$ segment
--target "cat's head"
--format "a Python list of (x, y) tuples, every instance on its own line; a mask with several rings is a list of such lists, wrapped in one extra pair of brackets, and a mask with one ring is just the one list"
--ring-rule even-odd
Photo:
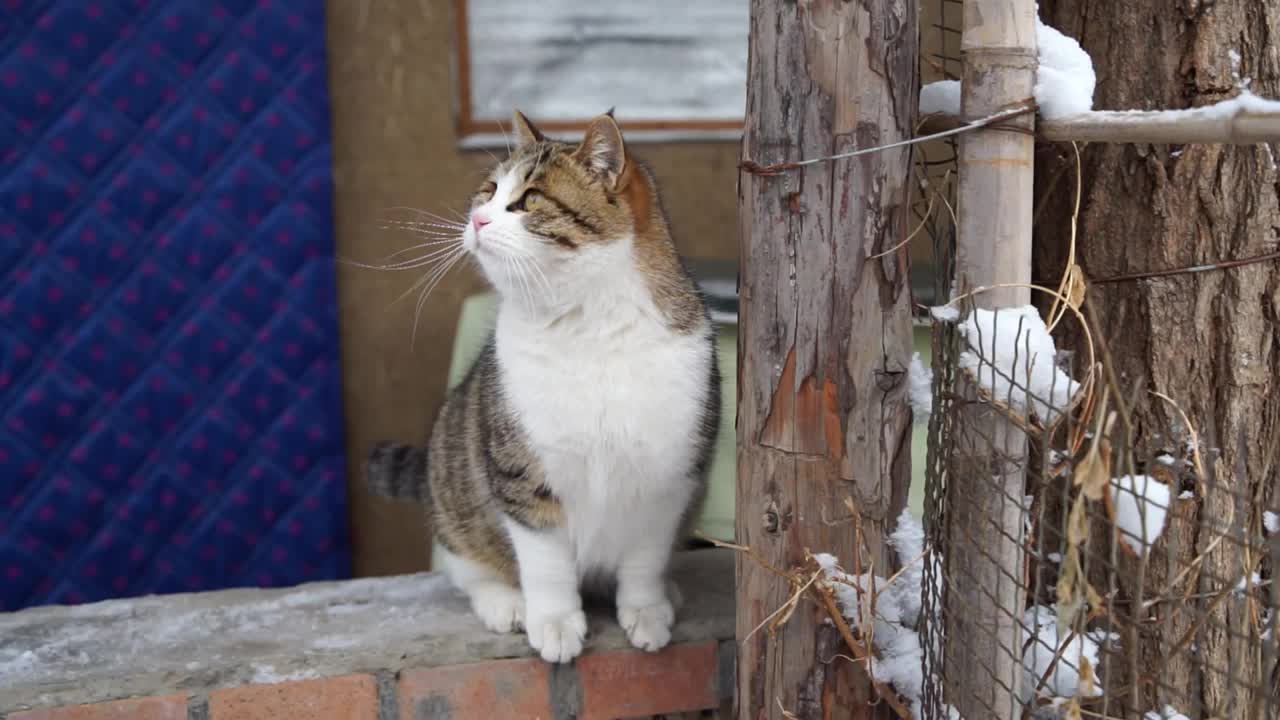
[(620, 130), (610, 111), (591, 120), (580, 143), (574, 144), (549, 140), (519, 111), (514, 112), (513, 147), (509, 157), (495, 165), (472, 196), (462, 242), (500, 292), (521, 293), (521, 287), (543, 282), (558, 287), (605, 277), (622, 269), (619, 265), (634, 262), (630, 248), (637, 238), (654, 235), (661, 218), (651, 177), (629, 157)]

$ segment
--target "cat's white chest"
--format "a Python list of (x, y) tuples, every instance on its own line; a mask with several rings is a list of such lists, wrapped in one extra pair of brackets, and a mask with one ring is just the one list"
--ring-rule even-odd
[[(660, 333), (646, 328), (593, 337), (570, 331), (533, 337), (523, 332), (502, 333), (497, 344), (507, 398), (535, 447), (555, 460), (560, 456), (617, 465), (630, 461), (652, 464), (651, 483), (663, 483), (662, 469), (681, 464), (696, 444), (696, 432), (704, 403), (710, 358), (710, 346), (704, 337)], [(626, 473), (630, 467), (594, 468)]]
[[(676, 334), (642, 317), (620, 317), (613, 325), (594, 328), (587, 324), (538, 329), (518, 322), (499, 320), (497, 346), (506, 397), (545, 467), (548, 483), (561, 501), (580, 550), (592, 546), (599, 555), (612, 555), (610, 548), (653, 526), (651, 513), (682, 514), (694, 487), (690, 475), (698, 448), (712, 353), (705, 333)], [(609, 557), (599, 557), (599, 564), (609, 564)]]

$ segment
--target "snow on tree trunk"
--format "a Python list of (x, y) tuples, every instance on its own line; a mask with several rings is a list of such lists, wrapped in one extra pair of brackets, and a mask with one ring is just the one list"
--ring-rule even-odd
[[(852, 499), (878, 572), (891, 565), (883, 542), (906, 502), (909, 480), (911, 412), (907, 400), (911, 334), (906, 250), (869, 260), (908, 235), (910, 150), (905, 148), (766, 175), (744, 170), (739, 179), (741, 270), (736, 538), (777, 567), (795, 567), (805, 562), (806, 552), (829, 552), (847, 561), (860, 551), (844, 500)], [(838, 0), (752, 0), (744, 159), (768, 165), (902, 140), (913, 133), (918, 43), (917, 2), (849, 3)], [(739, 553), (737, 568), (737, 718), (799, 719), (891, 717), (887, 702), (878, 702), (861, 666), (841, 658), (850, 650), (810, 603), (803, 603), (776, 635), (759, 625), (788, 600), (793, 588), (749, 557)]]
[[(1246, 574), (1239, 545), (1213, 540), (1222, 531), (1247, 538), (1252, 509), (1248, 498), (1275, 498), (1278, 455), (1272, 447), (1280, 436), (1280, 353), (1276, 332), (1280, 311), (1280, 264), (1270, 261), (1231, 269), (1092, 285), (1089, 291), (1123, 386), (1138, 387), (1136, 417), (1146, 453), (1155, 454), (1186, 434), (1176, 410), (1145, 391), (1166, 393), (1186, 410), (1213, 462), (1207, 465), (1209, 497), (1176, 503), (1150, 555), (1143, 582), (1143, 595), (1213, 593)], [(1264, 147), (1135, 145), (1094, 145), (1083, 151), (1084, 187), (1077, 252), (1079, 264), (1094, 283), (1111, 276), (1199, 265), (1274, 252), (1280, 233), (1280, 187), (1271, 151)], [(1252, 78), (1251, 90), (1269, 98), (1280, 95), (1280, 3), (1238, 0), (1169, 3), (1164, 0), (1040, 0), (1043, 20), (1080, 39), (1099, 72), (1094, 109), (1186, 108), (1219, 101), (1236, 93), (1231, 56), (1238, 52), (1240, 76)], [(1120, 672), (1126, 684), (1142, 679), (1141, 691), (1123, 702), (1132, 716), (1182, 696), (1180, 709), (1196, 718), (1198, 705), (1207, 717), (1251, 717), (1253, 698), (1245, 686), (1272, 681), (1249, 675), (1257, 666), (1226, 628), (1250, 628), (1246, 602), (1234, 597), (1217, 605), (1195, 640), (1199, 654), (1169, 654), (1208, 604), (1191, 601), (1158, 603), (1152, 611), (1156, 628)], [(1067, 143), (1040, 147), (1037, 169), (1036, 278), (1053, 285), (1062, 274), (1069, 242), (1075, 157)], [(1119, 568), (1115, 581), (1122, 594), (1136, 591), (1138, 558), (1105, 544)], [(1207, 549), (1204, 565), (1190, 583), (1171, 588), (1168, 581)]]

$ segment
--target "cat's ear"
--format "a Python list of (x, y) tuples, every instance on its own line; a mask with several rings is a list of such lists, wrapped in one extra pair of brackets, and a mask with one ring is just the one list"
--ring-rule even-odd
[(513, 114), (513, 130), (516, 137), (516, 141), (517, 147), (522, 147), (544, 141), (544, 136), (522, 112), (515, 110)]
[(603, 179), (609, 188), (617, 189), (618, 180), (622, 177), (626, 164), (626, 153), (621, 131), (611, 114), (604, 114), (593, 119), (588, 126), (581, 143), (575, 152), (575, 158), (592, 173)]

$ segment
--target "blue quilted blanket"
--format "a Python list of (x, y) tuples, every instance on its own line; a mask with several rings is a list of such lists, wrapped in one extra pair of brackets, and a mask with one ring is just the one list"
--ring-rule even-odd
[(331, 218), (331, 182), (323, 0), (0, 0), (0, 609), (242, 585), (278, 585), (347, 576), (349, 565)]

